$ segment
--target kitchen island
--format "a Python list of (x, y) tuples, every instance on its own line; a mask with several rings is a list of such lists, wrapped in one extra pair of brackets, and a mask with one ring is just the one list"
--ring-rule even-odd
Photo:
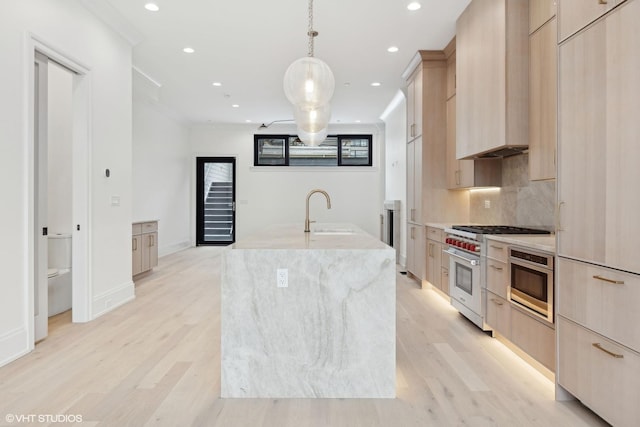
[(222, 257), (221, 328), (221, 397), (226, 398), (241, 397), (256, 398), (395, 398), (395, 300), (395, 250), (351, 224), (319, 224), (309, 233), (303, 232), (304, 226), (296, 224), (274, 226), (252, 237), (238, 242), (226, 249)]

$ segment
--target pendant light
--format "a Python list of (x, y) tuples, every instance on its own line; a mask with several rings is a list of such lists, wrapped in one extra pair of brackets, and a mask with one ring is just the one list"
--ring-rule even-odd
[(298, 129), (300, 139), (307, 144), (316, 145), (326, 138), (327, 128), (330, 118), (330, 103), (335, 87), (335, 81), (332, 71), (324, 61), (314, 57), (314, 39), (319, 33), (313, 29), (313, 0), (309, 0), (308, 52), (308, 56), (294, 61), (285, 72), (283, 85), (286, 97), (292, 103), (294, 116)]

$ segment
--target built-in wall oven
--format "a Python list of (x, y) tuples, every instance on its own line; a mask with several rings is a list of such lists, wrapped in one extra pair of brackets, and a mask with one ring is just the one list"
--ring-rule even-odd
[(509, 250), (509, 266), (510, 282), (509, 297), (512, 303), (520, 306), (551, 323), (554, 323), (554, 256), (546, 253), (533, 251), (529, 249), (511, 246)]

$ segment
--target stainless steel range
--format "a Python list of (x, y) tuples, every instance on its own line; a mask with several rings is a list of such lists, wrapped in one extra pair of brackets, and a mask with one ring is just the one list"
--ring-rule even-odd
[(545, 230), (507, 226), (454, 226), (445, 230), (446, 236), (445, 243), (448, 245), (446, 251), (450, 256), (449, 275), (449, 281), (451, 304), (461, 313), (483, 330), (491, 330), (484, 322), (486, 310), (486, 304), (484, 296), (486, 288), (486, 240), (483, 235), (506, 234), (550, 234)]

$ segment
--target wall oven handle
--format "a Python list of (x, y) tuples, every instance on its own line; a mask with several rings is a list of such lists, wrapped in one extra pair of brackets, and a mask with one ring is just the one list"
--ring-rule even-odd
[(455, 252), (449, 251), (451, 250), (445, 250), (444, 252), (448, 253), (449, 255), (462, 260), (469, 264), (473, 266), (479, 265), (479, 260), (474, 259), (470, 259), (459, 254)]

